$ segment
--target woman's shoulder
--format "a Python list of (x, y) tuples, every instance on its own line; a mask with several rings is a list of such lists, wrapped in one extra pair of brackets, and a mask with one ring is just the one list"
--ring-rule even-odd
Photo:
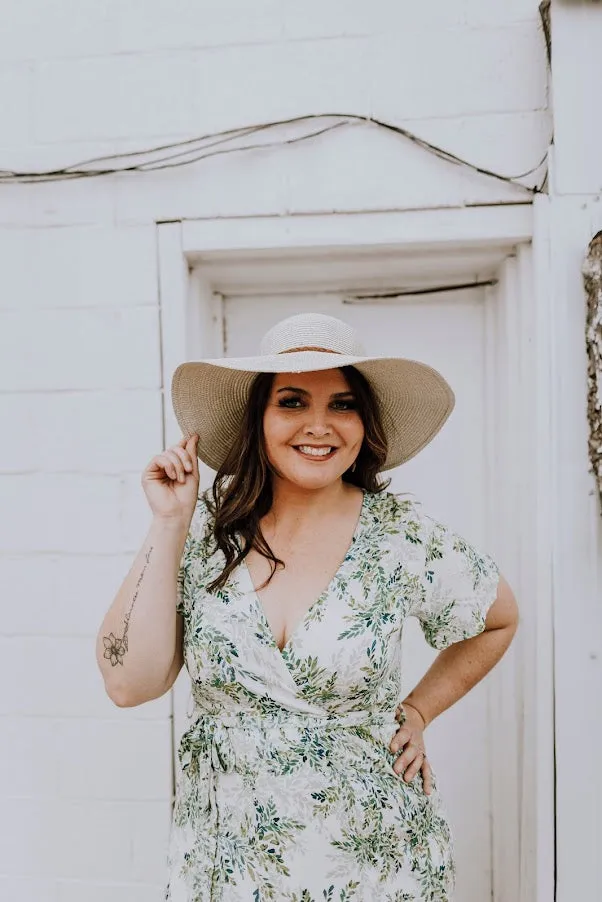
[(192, 517), (189, 532), (190, 537), (198, 541), (202, 540), (212, 533), (214, 520), (212, 512), (212, 507), (207, 492), (204, 491), (199, 494)]
[(404, 520), (413, 519), (421, 519), (426, 516), (423, 510), (421, 501), (412, 493), (395, 493), (387, 490), (369, 494), (368, 503), (374, 515), (384, 519), (391, 518)]
[(370, 494), (368, 501), (368, 508), (374, 523), (378, 523), (386, 534), (401, 533), (407, 540), (416, 544), (421, 544), (426, 540), (431, 529), (433, 521), (423, 509), (422, 502), (414, 495), (410, 493), (397, 493), (386, 491)]
[(388, 530), (400, 529), (409, 541), (431, 547), (444, 542), (453, 542), (459, 546), (463, 543), (467, 544), (455, 529), (424, 509), (423, 502), (412, 493), (395, 493), (387, 491), (371, 495), (370, 505), (374, 520), (380, 521)]

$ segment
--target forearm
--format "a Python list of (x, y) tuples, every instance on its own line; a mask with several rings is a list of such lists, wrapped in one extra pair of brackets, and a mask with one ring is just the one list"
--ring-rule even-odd
[(453, 644), (439, 654), (423, 678), (404, 700), (407, 704), (416, 707), (427, 725), (461, 698), (487, 674), (501, 658), (510, 644), (517, 627), (513, 624), (502, 628), (487, 630), (475, 637)]
[(108, 695), (119, 705), (137, 704), (161, 694), (176, 653), (177, 627), (176, 600), (177, 577), (188, 528), (179, 521), (166, 521), (154, 519), (146, 538), (102, 623), (97, 639), (96, 655)]

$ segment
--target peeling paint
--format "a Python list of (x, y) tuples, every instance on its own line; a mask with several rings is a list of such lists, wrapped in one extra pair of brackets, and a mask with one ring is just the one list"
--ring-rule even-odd
[(589, 425), (589, 456), (593, 472), (596, 478), (601, 515), (602, 513), (602, 230), (594, 236), (590, 243), (582, 270), (587, 299), (586, 332), (588, 393), (587, 398), (587, 409)]

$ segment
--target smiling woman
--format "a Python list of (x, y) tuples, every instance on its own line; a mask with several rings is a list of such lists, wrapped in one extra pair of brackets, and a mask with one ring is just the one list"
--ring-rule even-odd
[[(186, 437), (149, 463), (142, 480), (154, 517), (152, 529), (99, 632), (98, 658), (108, 691), (118, 704), (138, 704), (169, 689), (185, 661), (191, 678), (196, 716), (181, 740), (166, 897), (169, 902), (325, 902), (449, 902), (455, 875), (450, 831), (424, 745), (425, 726), (478, 682), (504, 653), (516, 629), (516, 603), (493, 561), (410, 502), (387, 492), (380, 473), (411, 458), (433, 438), (452, 411), (453, 394), (439, 373), (415, 361), (366, 357), (353, 330), (339, 320), (314, 314), (286, 319), (266, 335), (260, 357), (206, 361), (179, 366), (173, 381), (174, 408)], [(418, 617), (428, 642), (441, 651), (430, 670), (405, 700), (400, 697), (402, 627), (408, 616)], [(211, 494), (199, 496), (198, 456), (217, 471)], [(106, 657), (104, 639), (126, 651)]]
[[(259, 373), (251, 384), (240, 430), (218, 472), (214, 484), (212, 509), (216, 542), (227, 560), (224, 570), (209, 588), (215, 590), (225, 586), (231, 573), (245, 557), (256, 549), (261, 559), (256, 565), (263, 570), (261, 582), (271, 579), (274, 567), (283, 565), (282, 560), (274, 555), (270, 543), (265, 541), (266, 524), (260, 525), (263, 518), (271, 512), (273, 521), (278, 506), (274, 499), (279, 489), (286, 485), (289, 493), (296, 485), (300, 493), (300, 504), (308, 515), (308, 499), (313, 491), (321, 489), (334, 494), (351, 485), (374, 493), (382, 489), (379, 474), (387, 455), (387, 444), (374, 395), (367, 380), (353, 367), (303, 373)], [(322, 491), (319, 506), (328, 510), (338, 510), (335, 497), (330, 504)], [(322, 459), (320, 446), (330, 451)], [(265, 562), (271, 563), (272, 570), (265, 573)]]

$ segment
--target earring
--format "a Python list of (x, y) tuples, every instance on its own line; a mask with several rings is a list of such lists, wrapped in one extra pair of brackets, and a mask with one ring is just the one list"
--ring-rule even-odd
[(352, 473), (355, 472), (356, 468), (356, 461), (354, 461), (353, 466), (352, 464), (351, 471)]

